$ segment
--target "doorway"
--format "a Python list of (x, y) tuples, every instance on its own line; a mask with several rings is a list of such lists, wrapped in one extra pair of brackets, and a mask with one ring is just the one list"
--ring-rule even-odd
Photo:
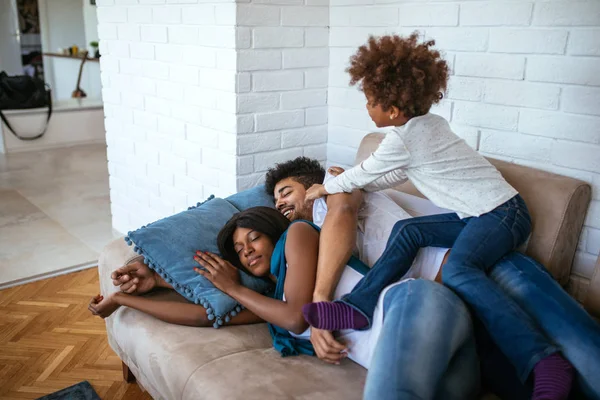
[(17, 6), (19, 34), (20, 39), (21, 61), (24, 74), (44, 80), (44, 66), (42, 54), (42, 45), (40, 23), (39, 9), (37, 0), (16, 0)]
[(18, 10), (16, 0), (0, 0), (0, 36), (3, 40), (0, 40), (0, 71), (5, 71), (10, 75), (23, 75), (23, 67), (21, 59), (21, 50), (20, 31), (18, 19)]
[(8, 75), (28, 75), (44, 80), (44, 69), (42, 53), (42, 45), (38, 4), (37, 0), (0, 0), (0, 38), (0, 71), (6, 71)]

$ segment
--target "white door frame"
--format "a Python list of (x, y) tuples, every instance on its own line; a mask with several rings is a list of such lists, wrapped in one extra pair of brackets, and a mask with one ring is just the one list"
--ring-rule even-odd
[[(38, 10), (40, 26), (40, 30), (42, 50), (43, 53), (49, 53), (56, 52), (58, 49), (51, 49), (49, 45), (49, 34), (48, 9), (47, 0), (38, 0)], [(55, 81), (54, 72), (54, 64), (50, 58), (46, 57), (44, 59), (44, 80), (53, 90)], [(54, 90), (52, 92), (53, 98), (55, 95)]]
[(21, 36), (18, 19), (18, 13), (16, 0), (0, 0), (0, 12), (6, 20), (10, 20), (9, 26), (5, 26), (1, 20), (2, 30), (0, 36), (9, 35), (7, 40), (3, 38), (1, 39), (4, 44), (0, 49), (0, 71), (6, 70), (9, 75), (22, 75), (23, 71), (21, 50), (20, 37)]

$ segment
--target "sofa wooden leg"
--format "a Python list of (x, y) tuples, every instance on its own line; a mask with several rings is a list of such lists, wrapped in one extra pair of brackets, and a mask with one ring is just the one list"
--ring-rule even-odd
[(132, 383), (136, 381), (136, 378), (132, 372), (127, 365), (123, 362), (122, 361), (123, 379), (128, 383)]

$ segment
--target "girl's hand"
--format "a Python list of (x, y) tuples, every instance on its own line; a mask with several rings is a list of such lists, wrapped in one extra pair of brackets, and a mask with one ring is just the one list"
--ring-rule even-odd
[(229, 293), (231, 290), (240, 285), (240, 277), (239, 270), (227, 261), (214, 254), (207, 252), (203, 253), (198, 251), (193, 259), (206, 269), (194, 268), (195, 272), (205, 277), (217, 288), (225, 293)]
[(323, 197), (329, 194), (330, 193), (327, 193), (323, 185), (319, 184), (314, 184), (307, 190), (305, 198), (306, 201), (315, 200), (319, 198)]
[(343, 173), (345, 170), (344, 168), (336, 166), (333, 166), (329, 168), (328, 171), (331, 175), (335, 177)]

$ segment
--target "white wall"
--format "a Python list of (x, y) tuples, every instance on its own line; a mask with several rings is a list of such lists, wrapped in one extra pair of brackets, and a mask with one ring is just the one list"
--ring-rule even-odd
[(274, 164), (303, 154), (326, 161), (327, 109), (326, 103), (328, 52), (328, 7), (321, 5), (303, 5), (302, 0), (294, 0), (289, 5), (254, 2), (239, 4), (224, 2), (141, 0), (138, 4), (108, 0), (98, 0), (98, 9), (103, 95), (105, 106), (112, 207), (114, 228), (123, 232), (184, 209), (212, 194), (225, 196), (255, 185), (263, 180), (266, 169)]
[(263, 181), (266, 170), (276, 164), (302, 155), (326, 161), (327, 121), (327, 80), (329, 55), (328, 46), (328, 20), (329, 10), (326, 2), (318, 0), (308, 0), (306, 5), (303, 0), (277, 1), (252, 0), (237, 5), (237, 68), (241, 84), (238, 88), (237, 101), (237, 113), (244, 126), (239, 126), (237, 139), (238, 171), (238, 189), (243, 190)]
[(126, 232), (149, 222), (178, 212), (212, 194), (224, 196), (236, 192), (236, 154), (238, 122), (236, 115), (236, 90), (239, 84), (236, 75), (235, 4), (218, 1), (209, 3), (194, 1), (169, 2), (153, 0), (142, 0), (138, 3), (97, 0), (98, 10), (103, 96), (105, 106), (113, 227), (119, 231)]
[(329, 124), (328, 163), (351, 164), (360, 139), (374, 128), (364, 108), (364, 95), (347, 86), (348, 76), (344, 72), (349, 56), (366, 41), (369, 34), (408, 33), (418, 29), (428, 37), (436, 39), (438, 47), (444, 51), (453, 71), (446, 100), (433, 111), (449, 119), (456, 132), (482, 153), (486, 155), (581, 179), (593, 185), (593, 201), (588, 211), (573, 271), (573, 281), (585, 285), (592, 272), (600, 249), (600, 74), (600, 1), (547, 2), (517, 1), (421, 2), (378, 0), (331, 0), (330, 15)]
[(446, 101), (432, 110), (449, 119), (456, 132), (484, 154), (582, 179), (594, 185), (594, 200), (588, 213), (574, 269), (574, 281), (587, 283), (600, 247), (600, 114), (599, 47), (600, 5), (597, 1), (551, 2), (514, 1), (424, 2), (377, 0), (317, 0), (253, 0), (247, 2), (188, 0), (98, 0), (98, 12), (111, 190), (114, 228), (123, 232), (185, 208), (211, 194), (223, 196), (259, 183), (269, 165), (303, 154), (343, 166), (351, 164), (361, 138), (374, 128), (365, 110), (363, 94), (347, 87), (348, 78), (344, 71), (349, 56), (372, 34), (422, 32), (437, 39), (454, 71)]

